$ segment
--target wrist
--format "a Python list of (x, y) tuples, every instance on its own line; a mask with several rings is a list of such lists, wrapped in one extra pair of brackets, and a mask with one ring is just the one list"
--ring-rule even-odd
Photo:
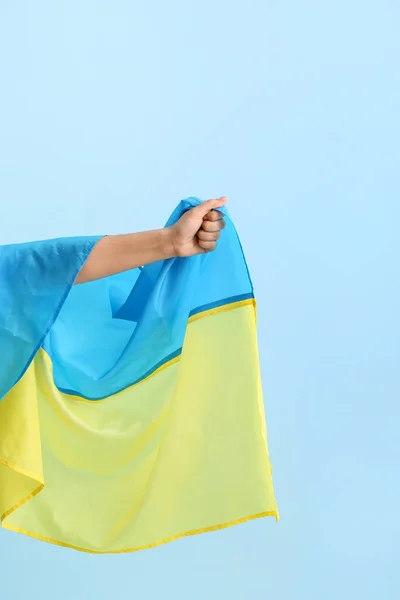
[(163, 256), (165, 260), (166, 259), (175, 257), (179, 255), (178, 249), (176, 243), (174, 228), (171, 226), (160, 230)]

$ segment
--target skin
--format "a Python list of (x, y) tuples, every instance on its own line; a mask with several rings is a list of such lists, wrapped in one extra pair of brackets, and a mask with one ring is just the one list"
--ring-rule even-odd
[(95, 280), (154, 262), (174, 257), (188, 257), (213, 251), (217, 246), (217, 242), (225, 225), (222, 213), (218, 209), (226, 204), (226, 196), (216, 199), (212, 199), (186, 212), (177, 223), (170, 227), (158, 230), (129, 234), (109, 236), (102, 239), (97, 243), (79, 274), (76, 281), (77, 284)]

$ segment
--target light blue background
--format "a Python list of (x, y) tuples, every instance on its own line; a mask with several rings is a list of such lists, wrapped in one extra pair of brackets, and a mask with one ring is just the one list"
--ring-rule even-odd
[(271, 454), (282, 521), (260, 520), (221, 532), (190, 538), (153, 550), (118, 556), (91, 556), (55, 547), (4, 531), (0, 532), (0, 597), (5, 600), (66, 598), (106, 599), (123, 598), (319, 600), (394, 599), (400, 596), (399, 296), (400, 86), (400, 4), (395, 0), (178, 1), (2, 0), (0, 7), (0, 163), (1, 243), (61, 236), (133, 231), (161, 226), (181, 197), (227, 195), (252, 270), (259, 307), (259, 336)]

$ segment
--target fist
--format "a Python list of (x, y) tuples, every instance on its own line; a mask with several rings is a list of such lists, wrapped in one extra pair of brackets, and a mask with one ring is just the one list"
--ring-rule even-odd
[(175, 225), (171, 227), (172, 242), (174, 249), (174, 255), (182, 257), (186, 257), (209, 252), (215, 250), (219, 238), (222, 230), (225, 226), (225, 222), (222, 214), (218, 209), (226, 204), (226, 197), (220, 197), (222, 198), (209, 200), (193, 208), (184, 214)]

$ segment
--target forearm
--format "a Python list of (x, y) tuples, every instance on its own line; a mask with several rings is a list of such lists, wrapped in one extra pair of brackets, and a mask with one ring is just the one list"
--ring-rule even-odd
[(172, 257), (174, 253), (170, 230), (165, 229), (137, 233), (107, 236), (101, 239), (93, 249), (77, 278), (76, 283), (83, 283), (132, 269), (136, 267)]
[(76, 283), (82, 283), (95, 280), (122, 272), (157, 261), (177, 256), (182, 257), (187, 257), (212, 251), (216, 248), (217, 241), (224, 226), (223, 215), (217, 210), (226, 203), (226, 197), (209, 200), (185, 212), (175, 224), (167, 228), (145, 232), (105, 237), (98, 242), (92, 251), (76, 279)]

